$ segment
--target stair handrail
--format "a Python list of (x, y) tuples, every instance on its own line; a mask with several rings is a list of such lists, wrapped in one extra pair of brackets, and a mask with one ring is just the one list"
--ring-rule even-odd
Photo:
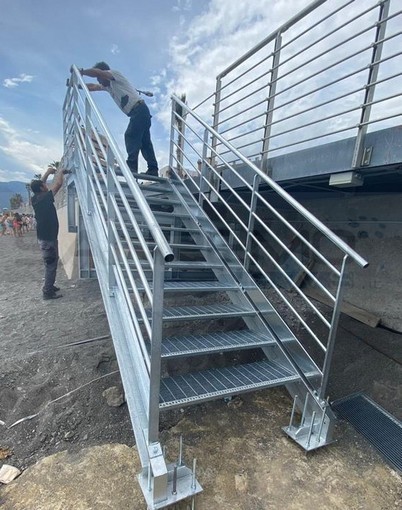
[(332, 242), (344, 253), (357, 263), (360, 267), (365, 268), (369, 265), (368, 261), (354, 250), (338, 236), (331, 231), (328, 227), (317, 218), (270, 177), (262, 171), (252, 162), (239, 151), (229, 142), (208, 124), (186, 104), (180, 100), (180, 98), (173, 94), (171, 98), (176, 103), (188, 114), (189, 114), (209, 132), (232, 152), (248, 167), (251, 169), (282, 198)]
[[(91, 110), (106, 136), (115, 158), (127, 182), (147, 225), (148, 228), (157, 246), (164, 258), (165, 262), (171, 262), (174, 258), (174, 253), (164, 235), (141, 191), (137, 181), (130, 172), (126, 162), (121, 156), (120, 151), (116, 143), (93, 100), (77, 66), (74, 63), (71, 67), (71, 74), (73, 78), (71, 86), (75, 86), (82, 91), (86, 100), (89, 103)], [(63, 110), (66, 106), (67, 96), (63, 105)]]

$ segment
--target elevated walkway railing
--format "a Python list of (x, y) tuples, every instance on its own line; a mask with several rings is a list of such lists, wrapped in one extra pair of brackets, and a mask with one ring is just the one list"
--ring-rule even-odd
[[(268, 158), (349, 137), (356, 137), (353, 152), (350, 156), (352, 169), (370, 164), (370, 150), (365, 145), (365, 135), (371, 129), (381, 129), (398, 125), (401, 114), (402, 36), (402, 12), (400, 2), (393, 0), (369, 0), (364, 2), (352, 0), (316, 0), (225, 69), (216, 77), (216, 92), (194, 108), (203, 119), (211, 99), (213, 99), (213, 128), (250, 160), (258, 160), (258, 167), (269, 173)], [(212, 137), (212, 148), (228, 160), (236, 156), (217, 137)]]
[[(274, 294), (281, 315), (291, 317), (288, 325), (296, 332), (295, 336), (300, 338), (300, 328), (306, 338), (304, 346), (314, 360), (320, 363), (322, 376), (315, 391), (321, 399), (325, 398), (346, 276), (347, 263), (349, 258), (363, 268), (369, 263), (337, 236), (261, 170), (177, 97), (172, 96), (171, 164), (199, 197), (199, 202), (210, 215), (234, 250), (246, 270), (250, 271), (259, 286)], [(284, 267), (283, 256), (313, 285), (329, 299), (332, 312), (326, 315), (317, 307)], [(297, 216), (297, 225), (301, 218), (308, 227), (307, 233), (300, 232), (288, 217)], [(214, 147), (213, 140), (217, 140), (225, 148), (226, 158)], [(229, 162), (235, 159), (243, 163), (242, 172)], [(325, 247), (326, 257), (320, 247), (323, 237), (331, 248)], [(286, 215), (279, 209), (286, 206)], [(288, 287), (292, 292), (285, 292), (284, 287)], [(279, 208), (274, 205), (280, 199)], [(323, 353), (317, 355), (316, 348)], [(298, 248), (293, 247), (296, 239)]]

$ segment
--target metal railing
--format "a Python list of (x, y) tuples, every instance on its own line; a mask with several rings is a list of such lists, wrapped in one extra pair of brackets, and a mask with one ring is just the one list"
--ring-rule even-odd
[[(402, 11), (397, 1), (317, 0), (271, 34), (217, 76), (215, 93), (194, 108), (204, 119), (209, 98), (214, 100), (213, 128), (245, 156), (256, 161), (260, 168), (267, 171), (269, 157), (275, 156), (352, 136), (356, 137), (351, 160), (351, 168), (361, 167), (365, 136), (371, 125), (378, 129), (397, 125), (402, 112), (400, 86), (402, 63)], [(216, 137), (212, 137), (213, 151), (227, 157), (235, 155)]]
[(90, 95), (77, 68), (73, 65), (63, 109), (65, 154), (64, 160), (68, 167), (73, 170), (75, 187), (84, 220), (85, 228), (96, 264), (96, 269), (110, 324), (115, 328), (113, 336), (122, 379), (128, 382), (124, 386), (130, 414), (139, 413), (138, 409), (143, 409), (143, 418), (137, 431), (138, 416), (132, 420), (139, 452), (143, 466), (149, 466), (149, 444), (158, 441), (159, 405), (160, 353), (162, 336), (162, 319), (163, 285), (165, 262), (173, 261), (174, 255), (151, 210), (137, 182), (129, 170)]
[[(177, 121), (172, 123), (170, 165), (180, 174), (185, 176), (193, 192), (198, 194), (200, 204), (205, 208), (237, 255), (244, 268), (251, 273), (258, 284), (274, 294), (279, 309), (285, 307), (286, 311), (279, 314), (290, 317), (289, 326), (296, 320), (306, 334), (305, 349), (312, 352), (317, 346), (323, 353), (321, 357), (321, 378), (319, 392), (321, 399), (325, 395), (344, 288), (347, 260), (351, 259), (361, 267), (366, 267), (368, 262), (337, 236), (274, 181), (266, 175), (261, 170), (177, 97), (172, 96), (172, 117)], [(283, 266), (284, 257), (329, 300), (332, 310), (328, 317), (318, 308)], [(330, 257), (324, 255), (318, 244), (322, 237), (331, 244)], [(297, 215), (297, 224), (302, 220), (309, 228), (304, 235), (288, 218)], [(281, 207), (287, 207), (285, 215), (272, 204), (279, 199)], [(225, 156), (214, 147), (214, 139), (225, 149)], [(287, 285), (293, 293), (293, 302), (290, 293), (283, 290)], [(236, 166), (230, 162), (234, 159), (242, 164)], [(311, 313), (318, 320), (318, 324), (311, 320)], [(296, 239), (298, 248), (293, 248)], [(242, 189), (241, 194), (238, 189), (240, 184)]]

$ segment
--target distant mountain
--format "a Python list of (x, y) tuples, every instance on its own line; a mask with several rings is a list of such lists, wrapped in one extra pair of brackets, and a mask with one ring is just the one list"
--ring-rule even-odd
[(10, 206), (10, 198), (17, 193), (21, 194), (25, 203), (28, 201), (28, 193), (26, 187), (26, 183), (18, 181), (12, 181), (10, 182), (0, 182), (0, 211), (7, 207), (7, 210)]

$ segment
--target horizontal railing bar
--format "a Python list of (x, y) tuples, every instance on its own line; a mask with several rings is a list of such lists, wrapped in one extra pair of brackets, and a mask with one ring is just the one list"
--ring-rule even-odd
[[(294, 128), (271, 135), (269, 138), (274, 138), (293, 131), (322, 122), (326, 121), (332, 118), (349, 113), (353, 111), (359, 110), (364, 107), (371, 106), (384, 102), (397, 97), (401, 97), (402, 93), (397, 93), (389, 96), (361, 104), (353, 108), (337, 113), (331, 115), (308, 123), (303, 124)], [(366, 124), (371, 122), (369, 120)]]
[(312, 3), (293, 17), (291, 19), (269, 35), (258, 44), (247, 52), (217, 76), (219, 80), (236, 68), (246, 60), (265, 46), (270, 42), (276, 38), (278, 33), (283, 33), (313, 11), (319, 6), (326, 2), (328, 0), (317, 0)]
[[(143, 270), (142, 265), (140, 261), (137, 252), (133, 248), (131, 241), (131, 237), (128, 231), (118, 205), (114, 196), (110, 196), (112, 203), (119, 220), (119, 227), (122, 229), (125, 240), (126, 239), (129, 251), (135, 264), (137, 270), (141, 281), (144, 287), (144, 290), (147, 296), (148, 300), (152, 303), (153, 295), (146, 276)], [(141, 247), (144, 252), (142, 244), (141, 243)]]
[[(314, 332), (308, 325), (293, 306), (284, 296), (251, 255), (250, 257), (266, 280), (270, 282), (275, 291), (281, 296), (292, 311), (311, 336), (325, 352), (326, 348)], [(225, 219), (206, 195), (197, 185), (197, 184), (191, 175), (187, 174), (193, 183), (199, 190), (200, 195), (208, 202), (210, 206), (221, 221), (226, 227), (233, 237), (242, 248), (245, 253), (246, 251), (246, 247), (232, 229)], [(242, 223), (240, 219), (235, 215), (226, 202), (222, 202), (229, 210), (233, 216), (237, 217), (239, 223)], [(172, 154), (178, 165), (184, 171), (186, 171), (182, 163)], [(331, 325), (323, 318), (328, 328)], [(183, 154), (187, 161), (188, 161), (187, 155)], [(210, 183), (203, 178), (204, 181), (209, 185)]]
[[(264, 129), (264, 125), (263, 125), (247, 131), (248, 132), (241, 133), (238, 135), (231, 137), (229, 137), (226, 139), (230, 142), (244, 137), (245, 136), (252, 134), (263, 129)], [(256, 144), (257, 143), (261, 142), (261, 139), (256, 140)], [(218, 147), (223, 144), (219, 143), (215, 145)], [(266, 113), (263, 114), (266, 115)], [(254, 120), (256, 119), (251, 119)]]
[[(137, 316), (134, 309), (129, 292), (126, 285), (125, 285), (120, 288), (123, 292), (124, 298), (129, 310), (130, 315), (137, 334), (140, 349), (142, 354), (142, 358), (145, 364), (148, 374), (150, 374), (150, 362), (147, 348), (139, 325)], [(124, 276), (120, 265), (116, 265), (114, 268), (118, 275), (120, 281), (124, 281)], [(112, 246), (110, 247), (116, 258), (115, 248)], [(131, 349), (129, 349), (130, 354), (131, 356)]]
[[(132, 276), (132, 270), (125, 255), (119, 235), (115, 224), (112, 222), (110, 223), (114, 236), (115, 241), (117, 245), (120, 255), (120, 259), (118, 258), (115, 250), (113, 245), (109, 239), (109, 241), (112, 251), (114, 259), (115, 266), (120, 266), (121, 263), (123, 263), (128, 278), (138, 307), (145, 327), (149, 338), (152, 338), (152, 332), (150, 323), (147, 314), (143, 305), (142, 300), (134, 279)], [(122, 287), (128, 291), (126, 281), (123, 276), (123, 280), (120, 282)], [(121, 216), (119, 220), (122, 220)]]
[[(253, 117), (249, 118), (244, 122), (237, 124), (233, 125), (223, 130), (218, 131), (223, 135), (223, 134), (239, 127), (253, 121), (266, 115), (266, 111), (263, 112), (258, 114)], [(254, 104), (254, 106), (237, 113), (231, 117), (219, 122), (219, 126), (220, 126), (224, 123), (246, 112), (251, 110), (252, 108), (256, 107), (265, 102), (267, 102), (267, 98), (258, 103)], [(263, 128), (265, 126), (263, 125), (259, 127)]]
[[(343, 45), (366, 32), (376, 27), (378, 23), (374, 23), (374, 24), (345, 40), (337, 44), (335, 47), (328, 51), (320, 53), (308, 61), (286, 73), (281, 75), (275, 80), (274, 79), (272, 83), (279, 80), (284, 78), (289, 75), (323, 56), (327, 56), (328, 52)], [(399, 36), (401, 32), (392, 34), (382, 39), (368, 45), (364, 47), (358, 51), (342, 59), (337, 61), (332, 65), (322, 69), (318, 73), (311, 75), (308, 79), (334, 67), (339, 64), (368, 50), (372, 50), (373, 45), (378, 46), (378, 45), (388, 41), (395, 37)], [(295, 84), (299, 84), (307, 80), (304, 80)]]
[(165, 260), (173, 260), (174, 256), (173, 252), (170, 247), (158, 224), (155, 220), (154, 216), (137, 183), (129, 171), (126, 163), (122, 158), (118, 149), (107, 127), (102, 118), (98, 113), (96, 106), (92, 99), (77, 67), (73, 64), (72, 68), (76, 78), (84, 91), (86, 99), (89, 103), (91, 110), (96, 118), (103, 132), (107, 135), (109, 146), (112, 151), (117, 162), (123, 172), (131, 191), (137, 202), (138, 206), (142, 213), (149, 229), (157, 245)]
[[(376, 81), (369, 84), (365, 85), (346, 93), (335, 97), (323, 102), (312, 106), (312, 107), (301, 110), (294, 114), (288, 116), (284, 116), (274, 121), (267, 124), (264, 124), (264, 128), (275, 125), (286, 120), (290, 119), (326, 105), (362, 91), (369, 88), (373, 87), (379, 84), (384, 83), (402, 75), (402, 72), (399, 72)], [(280, 105), (276, 108), (269, 109), (268, 112), (269, 113), (284, 107), (295, 101), (300, 100), (301, 96), (286, 103)], [(231, 139), (227, 139), (230, 141), (235, 138)]]
[[(249, 147), (258, 143), (261, 144), (262, 140), (262, 138), (260, 139), (251, 141), (247, 143), (236, 147), (238, 150), (243, 149), (247, 147)], [(231, 150), (227, 150), (221, 152), (222, 155), (227, 154), (232, 152)], [(220, 145), (222, 145), (221, 143)], [(260, 152), (261, 154), (261, 151)]]
[[(340, 78), (331, 81), (314, 89), (312, 89), (306, 93), (293, 99), (285, 104), (287, 105), (297, 100), (308, 96), (314, 93), (322, 90), (330, 86), (340, 82), (355, 75), (368, 70), (372, 65), (365, 65), (351, 72), (344, 75)], [(316, 75), (311, 75), (306, 78), (287, 87), (272, 95), (271, 97), (275, 98), (286, 92), (287, 92), (296, 86), (308, 80)], [(386, 57), (384, 57), (376, 61), (375, 64), (376, 65), (380, 64), (388, 60), (390, 60), (400, 55), (402, 52), (398, 52)], [(285, 105), (278, 105), (274, 110), (284, 106)], [(343, 62), (342, 60), (336, 63), (336, 65)], [(316, 74), (320, 74), (323, 70), (318, 73)]]
[[(285, 245), (278, 237), (264, 222), (254, 211), (252, 214), (255, 219), (259, 222), (264, 229), (286, 252), (304, 271), (323, 291), (329, 298), (333, 303), (337, 300), (331, 293), (318, 279), (308, 268), (307, 266), (303, 264), (301, 260)], [(250, 232), (250, 235), (258, 241), (253, 232)]]
[(368, 262), (347, 245), (344, 241), (334, 234), (320, 221), (316, 217), (300, 204), (278, 184), (272, 179), (262, 172), (256, 165), (251, 162), (241, 153), (229, 143), (217, 132), (212, 128), (195, 113), (190, 110), (178, 97), (173, 96), (174, 100), (200, 123), (203, 127), (211, 132), (213, 136), (221, 141), (241, 160), (248, 166), (279, 195), (321, 232), (345, 253), (349, 254), (352, 259), (357, 263), (363, 267), (367, 266)]
[(401, 116), (401, 113), (397, 113), (395, 114), (383, 117), (376, 119), (371, 119), (368, 121), (359, 123), (359, 126), (367, 126), (375, 123), (380, 122)]
[(207, 101), (213, 97), (214, 97), (215, 93), (214, 91), (212, 94), (211, 94), (198, 104), (194, 107), (191, 109), (195, 110), (205, 103)]
[[(263, 139), (273, 139), (278, 137), (298, 130), (306, 127), (315, 125), (346, 114), (356, 111), (361, 110), (362, 106), (367, 106), (364, 104), (360, 104), (356, 106), (327, 116), (326, 116), (316, 120), (311, 121), (277, 133), (272, 134), (268, 137), (264, 137)], [(297, 117), (297, 115), (294, 116)]]
[(275, 147), (270, 147), (269, 149), (260, 151), (263, 154), (279, 150), (289, 147), (312, 141), (331, 136), (347, 131), (349, 131), (358, 127), (358, 124), (354, 124), (354, 125), (339, 129), (335, 130), (331, 132), (319, 135), (287, 144), (281, 146)]
[(141, 247), (144, 253), (151, 268), (153, 269), (153, 258), (151, 253), (144, 238), (142, 231), (139, 225), (126, 196), (122, 188), (120, 181), (119, 182), (117, 178), (114, 183), (119, 193), (119, 197), (122, 201), (126, 212), (128, 215), (130, 222), (134, 229), (135, 233), (141, 244)]
[[(251, 233), (251, 235), (254, 240), (258, 245), (263, 252), (271, 261), (274, 265), (290, 284), (297, 293), (308, 305), (321, 320), (325, 326), (327, 326), (329, 330), (331, 326), (329, 321), (325, 318), (317, 308), (292, 279), (274, 258), (266, 249), (260, 241)], [(261, 273), (265, 276), (267, 276), (266, 272), (261, 268)], [(250, 250), (246, 255), (250, 256), (251, 252)], [(306, 269), (304, 265), (300, 266)]]
[[(333, 11), (330, 12), (325, 16), (319, 19), (319, 21), (311, 25), (301, 32), (294, 37), (285, 42), (281, 46), (281, 51), (282, 51), (292, 44), (315, 28), (322, 24), (336, 14), (344, 9), (351, 4), (355, 2), (355, 0), (348, 0), (346, 3), (340, 6)], [(311, 44), (313, 45), (320, 41), (320, 38)]]
[[(295, 142), (280, 146), (276, 147), (271, 147), (267, 150), (261, 152), (262, 154), (279, 150), (311, 141), (330, 136), (343, 132), (354, 129), (361, 126), (367, 125), (397, 117), (401, 115), (401, 112), (396, 114), (387, 116), (377, 119), (371, 119), (365, 122), (361, 122), (355, 125), (340, 129), (327, 133), (319, 135), (305, 139), (299, 140)], [(396, 94), (395, 97), (400, 97), (402, 94)], [(382, 100), (378, 100), (373, 103), (382, 102)], [(273, 138), (280, 135), (272, 135), (271, 138)], [(244, 145), (238, 149), (246, 147)], [(371, 103), (367, 103), (368, 106)], [(285, 132), (279, 133), (284, 134)]]
[[(312, 337), (325, 352), (326, 348), (325, 347), (315, 333), (311, 329), (293, 306), (287, 299), (279, 290), (269, 277), (263, 270), (261, 267), (251, 254), (248, 254), (250, 258), (262, 274), (274, 289), (282, 298), (293, 312), (298, 319), (303, 325)], [(224, 218), (216, 208), (213, 202), (210, 201), (209, 197), (203, 192), (198, 187), (192, 176), (188, 174), (188, 176), (192, 181), (195, 186), (199, 189), (199, 193), (203, 196), (204, 199), (214, 211), (214, 212), (219, 218), (226, 227), (233, 237), (243, 249), (243, 251), (246, 251), (246, 247), (238, 237)], [(184, 168), (176, 158), (175, 158), (183, 170)], [(225, 202), (221, 202), (225, 205), (230, 208), (230, 206)], [(230, 211), (234, 216), (236, 216), (231, 209)], [(239, 218), (239, 222), (242, 223), (240, 219)]]
[[(281, 79), (298, 70), (319, 59), (320, 57), (328, 55), (332, 51), (353, 40), (376, 27), (379, 24), (376, 22), (358, 32), (355, 32), (349, 37), (343, 40), (319, 54), (304, 62), (300, 65), (293, 68), (288, 72), (284, 74), (281, 74), (279, 78)], [(350, 24), (363, 15), (378, 7), (378, 5), (375, 5), (353, 18), (347, 20), (345, 23), (338, 26), (324, 35), (320, 38), (314, 41), (309, 45), (303, 48), (298, 52), (292, 55), (287, 59), (279, 63), (277, 67), (278, 68), (286, 64), (294, 58), (299, 56), (309, 49)], [(368, 49), (372, 46), (370, 45), (367, 49)]]
[[(321, 88), (317, 88), (309, 91), (305, 94), (298, 96), (292, 99), (273, 108), (268, 109), (268, 114), (283, 108), (308, 96), (323, 89)], [(401, 75), (402, 73), (397, 73), (385, 78), (378, 80), (367, 85), (364, 85), (360, 88), (355, 90), (350, 93), (345, 94), (345, 97), (350, 94), (358, 92), (366, 88), (370, 88)], [(323, 86), (323, 88), (333, 85), (363, 71), (367, 70), (367, 65), (365, 67), (353, 72), (346, 75), (337, 80), (328, 83)], [(304, 111), (301, 113), (311, 110), (342, 98), (344, 96), (338, 96), (338, 97), (314, 106)], [(289, 117), (284, 117), (275, 122), (280, 122), (294, 116), (287, 116)], [(274, 123), (266, 125), (272, 125)]]
[[(268, 87), (269, 83), (265, 84), (234, 102), (231, 103), (224, 107), (220, 108), (219, 112), (220, 114), (238, 104), (253, 95), (264, 89)], [(240, 87), (223, 98), (215, 104), (219, 104), (236, 94), (247, 87), (253, 84), (271, 72), (271, 70), (258, 76), (254, 79), (246, 84)]]
[[(279, 289), (268, 275), (267, 276), (266, 280), (274, 289), (280, 296), (300, 322), (301, 323), (324, 352), (326, 352), (326, 347), (321, 341), (299, 313), (291, 303), (286, 297)], [(260, 271), (261, 275), (263, 273), (262, 269), (256, 259), (249, 253), (249, 258)]]
[[(228, 87), (241, 78), (265, 62), (269, 59), (272, 58), (277, 51), (274, 50), (274, 51), (269, 54), (265, 57), (263, 58), (255, 64), (245, 70), (244, 72), (237, 76), (232, 80), (226, 83), (219, 88), (218, 91), (221, 92), (226, 88)], [(221, 101), (218, 101), (213, 104), (215, 105), (219, 105)], [(226, 99), (229, 96), (225, 96)]]
[[(341, 273), (310, 243), (300, 234), (298, 230), (293, 227), (267, 200), (259, 193), (255, 192), (256, 195), (273, 214), (308, 248), (335, 274), (339, 277)], [(214, 167), (210, 165), (206, 160), (206, 164), (209, 168), (222, 183), (226, 185), (230, 192), (250, 211), (250, 207), (248, 205), (237, 192)], [(222, 162), (226, 166), (236, 175), (251, 192), (253, 189), (249, 182), (232, 166), (227, 163), (220, 154), (217, 153), (210, 145), (206, 144), (207, 146)], [(203, 178), (207, 186), (214, 190), (212, 184), (204, 178)], [(188, 127), (201, 141), (201, 137), (189, 126)], [(176, 147), (181, 150), (184, 157), (189, 161), (186, 154), (177, 145)], [(200, 156), (196, 149), (193, 149), (196, 154)], [(191, 143), (187, 142), (191, 147)], [(199, 187), (195, 184), (197, 188)]]

